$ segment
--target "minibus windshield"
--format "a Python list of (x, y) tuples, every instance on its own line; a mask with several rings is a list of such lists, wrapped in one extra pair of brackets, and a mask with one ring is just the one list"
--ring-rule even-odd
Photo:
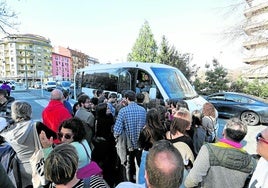
[(174, 98), (189, 99), (197, 97), (197, 94), (189, 82), (182, 73), (178, 70), (170, 68), (152, 68), (152, 70), (158, 79), (163, 88), (167, 94), (169, 98)]

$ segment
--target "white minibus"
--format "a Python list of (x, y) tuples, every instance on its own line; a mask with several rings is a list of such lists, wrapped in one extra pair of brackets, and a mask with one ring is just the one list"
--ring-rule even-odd
[(96, 64), (77, 70), (74, 77), (74, 98), (76, 99), (78, 95), (82, 92), (92, 97), (94, 96), (93, 91), (101, 88), (105, 92), (109, 92), (117, 93), (119, 98), (122, 96), (122, 91), (128, 90), (132, 90), (136, 92), (147, 92), (149, 99), (162, 99), (165, 101), (172, 99), (183, 99), (188, 105), (190, 112), (197, 109), (200, 110), (206, 101), (204, 98), (198, 95), (192, 86), (182, 73), (181, 71), (174, 67), (162, 64), (152, 63), (130, 62), (124, 62), (126, 63), (104, 64)]

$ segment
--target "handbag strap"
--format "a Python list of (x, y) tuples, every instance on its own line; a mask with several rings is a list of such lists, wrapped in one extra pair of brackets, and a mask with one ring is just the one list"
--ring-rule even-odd
[(89, 159), (91, 160), (91, 159), (90, 155), (89, 155), (87, 150), (83, 143), (81, 142), (80, 144), (83, 146)]

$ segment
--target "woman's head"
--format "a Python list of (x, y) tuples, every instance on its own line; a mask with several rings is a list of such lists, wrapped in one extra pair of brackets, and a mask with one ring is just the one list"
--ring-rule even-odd
[(86, 134), (84, 126), (84, 124), (80, 119), (76, 118), (71, 118), (62, 122), (59, 128), (59, 132), (58, 134), (60, 141), (66, 143), (70, 143), (74, 141), (80, 142), (84, 139), (85, 139)]
[(174, 118), (171, 124), (170, 129), (170, 133), (174, 135), (177, 133), (175, 132), (181, 132), (179, 133), (185, 134), (186, 130), (189, 130), (191, 125), (191, 122), (187, 119), (175, 117)]
[(183, 107), (179, 108), (181, 109), (175, 111), (174, 116), (174, 117), (181, 118), (187, 120), (191, 123), (192, 120), (191, 115), (191, 114), (188, 109), (187, 109)]
[(74, 102), (73, 109), (73, 113), (75, 116), (75, 114), (80, 107), (78, 102), (76, 102), (75, 104)]
[(30, 104), (24, 101), (16, 101), (12, 103), (11, 108), (11, 113), (12, 119), (16, 122), (28, 120), (32, 119), (31, 118), (32, 112), (32, 108)]
[(157, 128), (159, 128), (162, 124), (160, 119), (160, 115), (158, 111), (156, 110), (158, 109), (153, 108), (149, 110), (146, 115), (146, 125), (154, 129)]
[(76, 150), (73, 145), (67, 144), (60, 144), (55, 147), (48, 156), (45, 162), (44, 171), (46, 179), (50, 180), (51, 181), (57, 185), (63, 184), (65, 185), (69, 182), (75, 177), (76, 171), (78, 167), (78, 157), (76, 151)]
[(216, 114), (215, 116), (215, 109), (212, 103), (207, 102), (207, 104), (206, 102), (203, 106), (202, 112), (204, 117), (205, 116), (210, 116), (214, 118), (215, 118)]
[(107, 103), (101, 103), (97, 105), (96, 109), (96, 113), (98, 117), (105, 117), (107, 110)]

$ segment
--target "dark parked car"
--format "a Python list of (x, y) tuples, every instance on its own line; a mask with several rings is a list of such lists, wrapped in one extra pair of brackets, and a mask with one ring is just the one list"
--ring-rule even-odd
[(258, 97), (242, 93), (228, 92), (223, 92), (221, 93), (215, 93), (208, 96), (204, 97), (207, 101), (213, 104), (217, 110), (219, 114), (219, 117), (227, 118), (236, 117), (240, 118), (241, 120), (251, 126), (256, 125), (260, 123), (264, 123), (267, 124), (268, 122), (268, 101)]
[(69, 92), (70, 91), (70, 87), (71, 83), (70, 81), (59, 81), (61, 82), (57, 82), (56, 87), (56, 88), (61, 90), (64, 91), (65, 90)]

